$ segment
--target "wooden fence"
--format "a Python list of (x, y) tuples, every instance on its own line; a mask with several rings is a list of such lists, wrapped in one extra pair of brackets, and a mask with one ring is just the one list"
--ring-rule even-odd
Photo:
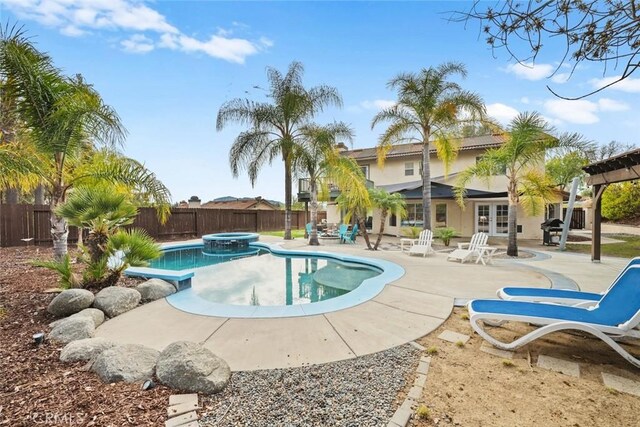
[[(167, 222), (162, 225), (157, 218), (156, 211), (152, 208), (140, 208), (132, 227), (145, 229), (156, 240), (172, 240), (196, 237), (209, 233), (243, 231), (259, 232), (280, 230), (284, 229), (284, 211), (212, 209), (200, 208), (195, 209), (185, 208), (172, 209), (172, 213)], [(0, 204), (0, 247), (7, 247), (31, 244), (47, 246), (51, 244), (49, 217), (50, 211), (48, 206), (21, 204), (14, 205)], [(292, 211), (292, 229), (304, 229), (306, 221), (305, 211)], [(77, 238), (77, 231), (75, 227), (70, 227), (69, 241), (74, 242)], [(326, 218), (326, 212), (318, 212), (318, 220)]]

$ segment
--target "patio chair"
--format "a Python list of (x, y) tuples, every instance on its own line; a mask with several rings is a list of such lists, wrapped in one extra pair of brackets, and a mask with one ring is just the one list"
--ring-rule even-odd
[(346, 243), (355, 244), (356, 238), (358, 231), (358, 224), (355, 224), (350, 232), (345, 232), (344, 238), (344, 242)]
[(594, 305), (600, 301), (605, 293), (615, 286), (618, 281), (627, 269), (634, 265), (640, 265), (640, 257), (636, 257), (629, 261), (612, 283), (604, 293), (596, 293), (559, 289), (532, 288), (524, 287), (507, 287), (499, 289), (497, 292), (498, 297), (503, 300), (516, 301), (542, 302), (586, 307)]
[(306, 232), (307, 236), (310, 236), (312, 232), (312, 223), (307, 223), (305, 227)]
[(340, 243), (344, 243), (345, 238), (345, 234), (347, 233), (349, 225), (347, 224), (340, 224), (338, 232), (339, 238)]
[(458, 243), (458, 249), (455, 250), (448, 255), (448, 260), (459, 260), (463, 263), (468, 260), (476, 258), (480, 255), (479, 249), (487, 244), (488, 236), (486, 233), (481, 232), (473, 235), (469, 243)]
[[(634, 330), (640, 323), (640, 293), (637, 288), (640, 281), (640, 265), (633, 265), (625, 270), (614, 284), (593, 307), (580, 307), (534, 302), (495, 300), (474, 300), (468, 303), (471, 326), (480, 336), (497, 348), (508, 350), (518, 348), (532, 341), (554, 332), (569, 330), (577, 330), (590, 333), (603, 341), (633, 365), (640, 368), (640, 361), (617, 343), (614, 339), (631, 338), (640, 339), (640, 331)], [(514, 321), (541, 325), (539, 328), (509, 343), (502, 342), (488, 334), (480, 324), (481, 321)]]
[(433, 235), (431, 230), (426, 229), (421, 231), (417, 240), (409, 249), (408, 254), (411, 255), (418, 254), (416, 255), (421, 255), (425, 258), (427, 254), (435, 253), (432, 247)]

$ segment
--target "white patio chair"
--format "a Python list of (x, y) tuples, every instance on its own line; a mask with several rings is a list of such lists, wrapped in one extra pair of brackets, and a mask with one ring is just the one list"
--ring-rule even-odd
[(473, 235), (469, 243), (458, 243), (458, 248), (449, 254), (447, 260), (459, 260), (463, 263), (468, 260), (476, 258), (479, 256), (479, 249), (487, 244), (488, 238), (488, 234), (481, 232)]
[(413, 245), (409, 248), (408, 255), (421, 255), (424, 257), (429, 254), (434, 253), (432, 246), (433, 234), (431, 230), (426, 229), (421, 231), (419, 237)]

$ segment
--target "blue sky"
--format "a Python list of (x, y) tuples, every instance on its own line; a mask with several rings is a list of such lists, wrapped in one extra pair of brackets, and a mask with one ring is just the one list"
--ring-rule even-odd
[(39, 0), (0, 0), (0, 22), (19, 22), (66, 74), (82, 74), (118, 112), (129, 132), (124, 153), (144, 162), (171, 190), (174, 202), (196, 195), (205, 201), (222, 196), (260, 196), (283, 201), (283, 168), (279, 161), (263, 170), (254, 189), (244, 175), (234, 180), (228, 165), (228, 149), (241, 128), (232, 126), (219, 133), (214, 129), (218, 108), (227, 100), (238, 97), (264, 100), (265, 69), (269, 66), (285, 71), (290, 61), (301, 61), (305, 67), (305, 85), (327, 84), (337, 87), (343, 97), (344, 108), (326, 111), (317, 121), (342, 120), (355, 129), (354, 148), (374, 146), (383, 127), (370, 130), (370, 120), (379, 108), (393, 102), (395, 95), (386, 89), (386, 82), (399, 72), (414, 71), (448, 61), (465, 62), (469, 75), (461, 85), (482, 95), (490, 114), (505, 124), (519, 111), (537, 110), (561, 131), (579, 132), (589, 139), (602, 143), (613, 140), (634, 144), (640, 123), (637, 95), (640, 91), (640, 78), (635, 78), (581, 101), (560, 101), (545, 89), (546, 84), (566, 96), (582, 95), (621, 72), (610, 67), (606, 76), (597, 64), (581, 65), (567, 82), (569, 67), (562, 67), (551, 77), (563, 52), (550, 41), (534, 66), (517, 65), (505, 51), (491, 52), (479, 35), (477, 22), (466, 25), (448, 21), (449, 11), (464, 10), (471, 2), (419, 1), (406, 2), (236, 1)]

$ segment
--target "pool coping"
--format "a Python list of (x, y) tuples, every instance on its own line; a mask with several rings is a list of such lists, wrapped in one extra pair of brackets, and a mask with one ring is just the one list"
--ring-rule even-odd
[[(405, 273), (404, 268), (397, 264), (386, 260), (322, 251), (294, 250), (285, 249), (277, 245), (260, 242), (253, 242), (248, 246), (258, 249), (264, 249), (278, 256), (310, 256), (346, 262), (351, 262), (368, 265), (382, 270), (380, 275), (365, 280), (355, 289), (343, 295), (323, 301), (285, 306), (244, 306), (215, 303), (200, 298), (190, 286), (166, 298), (169, 305), (183, 312), (212, 317), (245, 318), (274, 318), (312, 316), (337, 311), (356, 306), (372, 299), (382, 292), (385, 286), (403, 277)], [(145, 267), (133, 267), (124, 271), (128, 276), (166, 278), (188, 275), (197, 276), (197, 269), (186, 269), (177, 271)], [(202, 247), (203, 243), (195, 242), (184, 244), (169, 244), (161, 246), (164, 251)]]

